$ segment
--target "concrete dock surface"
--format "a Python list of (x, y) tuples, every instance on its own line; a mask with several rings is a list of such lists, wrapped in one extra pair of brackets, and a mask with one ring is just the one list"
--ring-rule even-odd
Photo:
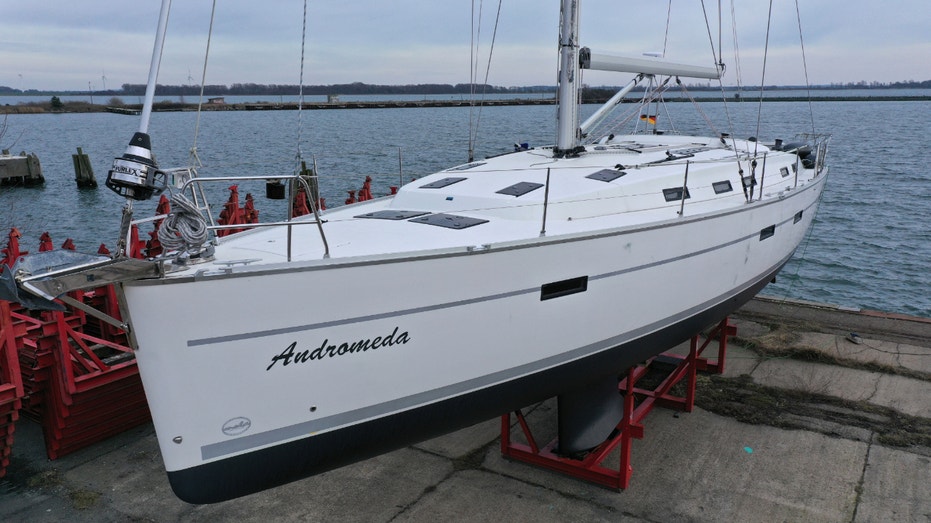
[[(90, 521), (324, 521), (328, 522), (485, 521), (588, 521), (643, 522), (697, 521), (774, 522), (931, 522), (931, 320), (757, 298), (731, 317), (738, 334), (730, 345), (724, 374), (699, 376), (697, 407), (691, 414), (655, 408), (644, 421), (645, 438), (633, 442), (631, 484), (625, 491), (615, 491), (503, 458), (500, 452), (500, 423), (497, 419), (321, 475), (227, 502), (201, 506), (184, 503), (171, 494), (151, 423), (54, 461), (46, 459), (41, 428), (25, 419), (17, 424), (11, 464), (0, 484), (0, 521)], [(551, 400), (523, 410), (542, 445), (555, 433), (555, 402)], [(603, 462), (609, 467), (617, 467), (616, 453)]]

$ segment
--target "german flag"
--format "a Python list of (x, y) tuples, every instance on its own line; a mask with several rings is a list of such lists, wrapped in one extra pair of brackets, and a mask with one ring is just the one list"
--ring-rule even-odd
[(656, 124), (657, 115), (647, 115), (643, 114), (639, 116), (641, 121), (645, 121), (649, 124), (654, 125)]

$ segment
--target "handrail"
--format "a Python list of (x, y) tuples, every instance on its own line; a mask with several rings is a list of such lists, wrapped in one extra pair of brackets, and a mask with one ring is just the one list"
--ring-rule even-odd
[[(309, 201), (312, 193), (306, 180), (299, 174), (292, 175), (244, 176), (200, 177), (192, 176), (176, 187), (178, 191), (183, 192), (189, 189), (196, 195), (193, 185), (196, 184), (200, 191), (203, 192), (201, 182), (229, 182), (233, 181), (282, 180), (288, 181), (288, 198), (289, 202), (287, 219), (283, 221), (249, 224), (215, 225), (212, 216), (207, 216), (211, 224), (206, 227), (212, 231), (237, 228), (249, 228), (287, 226), (287, 262), (292, 260), (292, 244), (291, 226), (298, 225), (316, 224), (324, 247), (324, 258), (330, 258), (329, 248), (316, 202), (310, 202), (310, 208), (314, 215), (314, 221), (307, 221), (295, 222), (291, 216), (291, 212), (294, 193), (294, 182), (301, 184)], [(135, 219), (130, 223), (134, 225), (164, 219), (166, 214), (154, 217)], [(203, 206), (197, 205), (198, 209), (210, 211), (205, 201)], [(130, 228), (127, 228), (126, 244), (129, 243)], [(219, 237), (215, 236), (214, 240), (219, 242)]]
[[(288, 198), (290, 210), (294, 195), (292, 193), (293, 182), (297, 182), (303, 187), (315, 219), (324, 247), (324, 258), (329, 258), (329, 248), (318, 210), (317, 206), (317, 202), (313, 202), (311, 197), (312, 193), (309, 186), (303, 176), (299, 174), (293, 174), (291, 175), (257, 176), (200, 177), (193, 177), (183, 183), (179, 190), (183, 192), (193, 183), (210, 182), (219, 182), (240, 181), (263, 180), (267, 181), (274, 180), (289, 180), (288, 186), (289, 190)], [(291, 230), (293, 224), (289, 211), (287, 221), (283, 223), (287, 228), (287, 261), (291, 262), (291, 245), (292, 241)]]

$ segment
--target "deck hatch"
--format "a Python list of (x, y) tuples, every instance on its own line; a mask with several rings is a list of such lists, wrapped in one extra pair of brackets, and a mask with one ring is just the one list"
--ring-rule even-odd
[(588, 276), (583, 276), (575, 278), (548, 283), (541, 286), (541, 293), (540, 300), (543, 301), (586, 291), (587, 289)]
[(355, 216), (356, 218), (382, 219), (387, 220), (404, 220), (427, 214), (427, 212), (419, 211), (391, 210), (382, 210)]
[(530, 182), (520, 182), (495, 192), (499, 194), (509, 195), (519, 197), (535, 190), (543, 186), (543, 184)]
[(760, 232), (760, 241), (767, 239), (775, 235), (775, 225), (771, 225), (762, 229)]
[(436, 189), (446, 187), (462, 181), (468, 179), (465, 177), (448, 177), (420, 186), (420, 188), (429, 189)]
[(732, 192), (733, 188), (729, 180), (723, 180), (725, 181), (714, 182), (713, 187), (715, 194), (721, 194), (727, 192)]
[(604, 169), (599, 171), (592, 173), (586, 176), (586, 178), (604, 182), (610, 182), (615, 180), (627, 174), (625, 171), (621, 171), (612, 169)]
[[(667, 202), (678, 201), (683, 199), (683, 187), (678, 187), (672, 188), (663, 189), (664, 197)], [(690, 195), (687, 186), (684, 191), (685, 195), (685, 199), (689, 199)]]
[(445, 170), (447, 171), (462, 171), (470, 169), (481, 166), (486, 164), (486, 162), (473, 162), (471, 163), (465, 164), (451, 168)]
[(408, 221), (459, 230), (489, 222), (487, 220), (449, 214), (440, 213), (419, 217)]

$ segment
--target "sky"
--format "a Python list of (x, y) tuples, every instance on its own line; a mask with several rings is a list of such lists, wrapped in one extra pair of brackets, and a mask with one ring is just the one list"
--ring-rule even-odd
[[(305, 86), (360, 82), (372, 84), (469, 83), (470, 71), (477, 70), (476, 79), (500, 86), (555, 85), (556, 79), (558, 0), (502, 0), (496, 33), (495, 20), (499, 4), (493, 0), (308, 0), (303, 76)], [(773, 0), (765, 74), (762, 59), (766, 45), (768, 3), (761, 0), (734, 0), (735, 30), (731, 23), (731, 2), (725, 2), (723, 40), (726, 85), (820, 85), (832, 83), (918, 81), (931, 80), (931, 11), (927, 0), (797, 0)], [(3, 0), (3, 15), (0, 19), (0, 86), (29, 90), (99, 90), (146, 83), (160, 5), (158, 0), (76, 0), (68, 2), (32, 0)], [(205, 83), (297, 84), (301, 82), (301, 44), (304, 13), (301, 0), (218, 0)], [(711, 38), (698, 0), (673, 0), (667, 32), (667, 1), (587, 0), (582, 3), (581, 44), (596, 51), (634, 56), (647, 52), (664, 52), (669, 60), (707, 65), (711, 62), (710, 39), (718, 46), (718, 15), (713, 0), (709, 0)], [(212, 0), (174, 0), (159, 78), (159, 84), (199, 84), (202, 76)], [(622, 85), (628, 80), (619, 74), (585, 71), (582, 82), (589, 85)], [(478, 67), (470, 66), (470, 43), (476, 34)], [(494, 49), (490, 66), (486, 65), (494, 34)], [(482, 8), (481, 16), (471, 14), (473, 6)], [(735, 33), (740, 54), (733, 53)], [(805, 53), (800, 51), (799, 24)]]

